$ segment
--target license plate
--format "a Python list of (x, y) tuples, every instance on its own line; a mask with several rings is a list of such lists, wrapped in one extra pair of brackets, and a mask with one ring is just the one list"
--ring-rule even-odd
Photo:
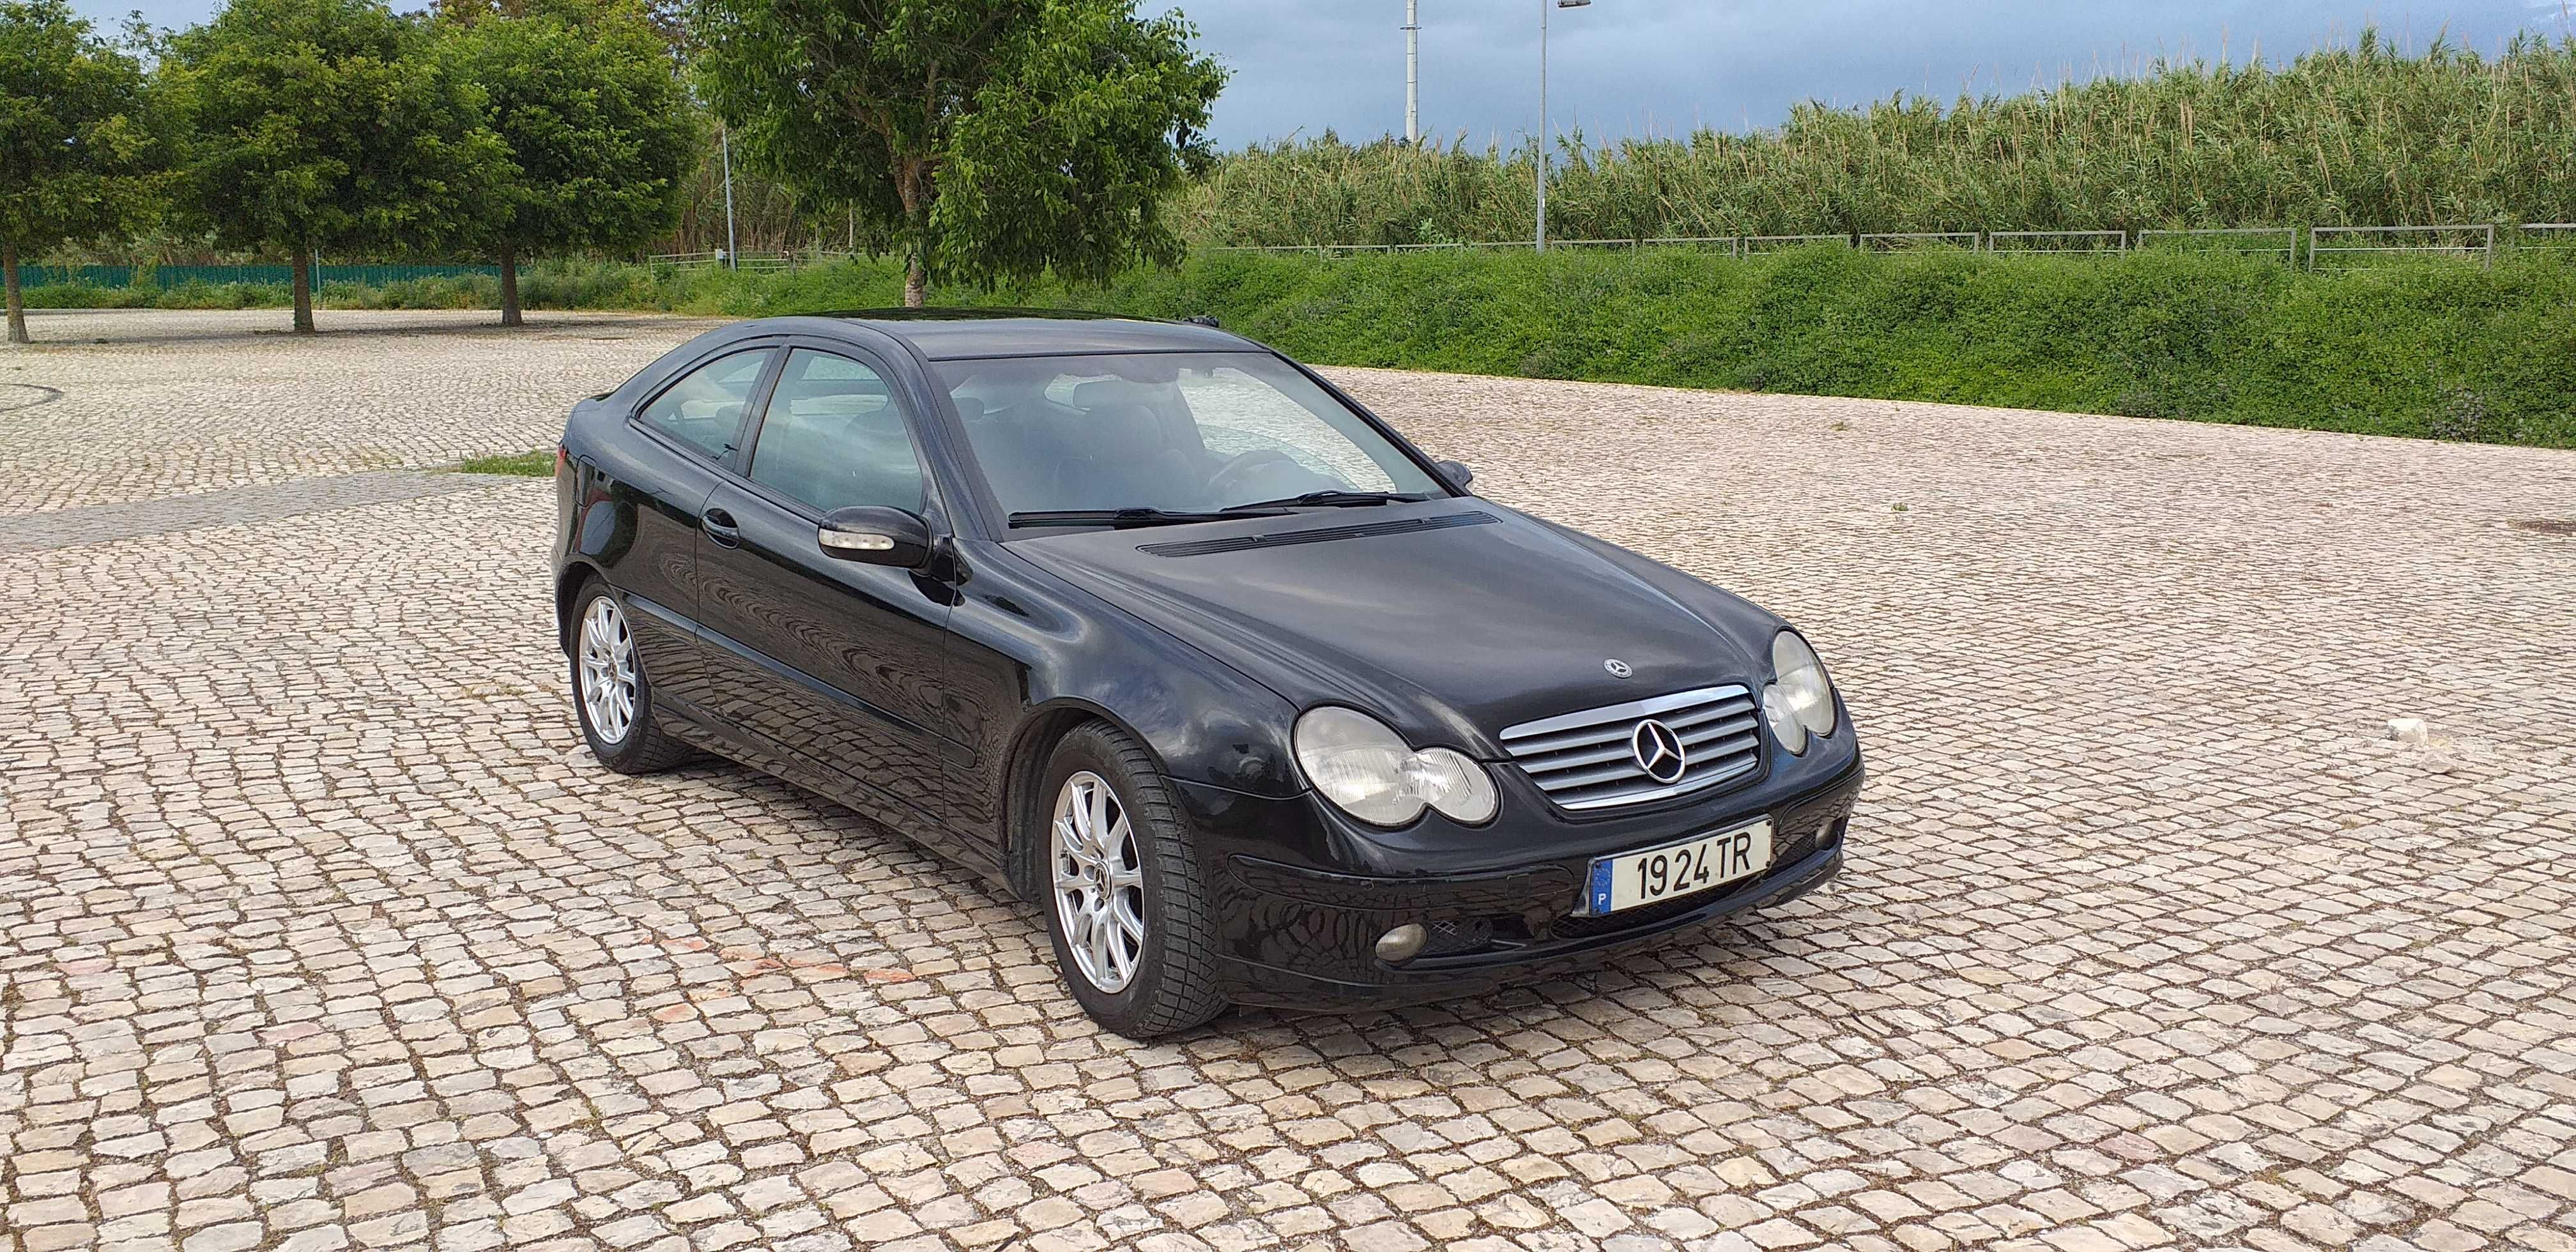
[(1592, 864), (1587, 893), (1590, 914), (1597, 916), (1689, 895), (1756, 875), (1769, 867), (1772, 859), (1772, 827), (1767, 818), (1745, 826), (1646, 851), (1596, 859)]

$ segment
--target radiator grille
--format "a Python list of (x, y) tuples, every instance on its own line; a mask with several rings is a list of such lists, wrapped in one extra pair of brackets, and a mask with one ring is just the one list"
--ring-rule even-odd
[[(1595, 810), (1673, 797), (1709, 788), (1751, 773), (1759, 764), (1759, 714), (1748, 689), (1741, 684), (1692, 690), (1523, 723), (1501, 731), (1500, 741), (1526, 775), (1559, 806), (1571, 811)], [(1668, 728), (1683, 748), (1683, 768), (1677, 777), (1656, 778), (1639, 762), (1635, 747), (1641, 726), (1650, 719)]]

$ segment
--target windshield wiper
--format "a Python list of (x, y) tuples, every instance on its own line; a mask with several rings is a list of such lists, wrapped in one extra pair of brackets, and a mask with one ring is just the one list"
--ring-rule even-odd
[(1106, 525), (1117, 527), (1166, 525), (1241, 519), (1246, 516), (1282, 516), (1286, 511), (1275, 508), (1259, 512), (1247, 512), (1230, 509), (1223, 512), (1172, 511), (1153, 508), (1133, 507), (1116, 509), (1037, 511), (1011, 513), (1008, 519), (1010, 526), (1061, 526)]
[(1237, 513), (1242, 511), (1307, 506), (1349, 507), (1420, 501), (1430, 497), (1417, 493), (1406, 493), (1334, 489), (1311, 492), (1296, 496), (1229, 506), (1224, 512)]

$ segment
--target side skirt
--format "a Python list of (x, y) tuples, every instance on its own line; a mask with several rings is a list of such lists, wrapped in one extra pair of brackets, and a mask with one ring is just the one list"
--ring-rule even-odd
[[(665, 730), (694, 746), (772, 776), (843, 807), (982, 878), (1008, 899), (1019, 899), (999, 861), (970, 854), (965, 849), (982, 847), (982, 839), (966, 839), (920, 810), (832, 771), (816, 768), (772, 744), (715, 722), (697, 707), (673, 698), (658, 701), (671, 716)], [(946, 837), (927, 840), (912, 832), (936, 826)]]

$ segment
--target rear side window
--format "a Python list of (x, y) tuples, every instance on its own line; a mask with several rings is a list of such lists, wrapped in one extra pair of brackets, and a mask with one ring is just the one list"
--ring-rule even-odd
[(902, 412), (881, 375), (851, 358), (805, 349), (791, 351), (771, 396), (758, 434), (750, 478), (820, 511), (863, 505), (891, 506), (919, 513), (924, 507), (924, 475)]
[(773, 350), (756, 349), (723, 356), (683, 376), (643, 409), (639, 419), (644, 425), (715, 461), (726, 461), (739, 442), (751, 394)]

